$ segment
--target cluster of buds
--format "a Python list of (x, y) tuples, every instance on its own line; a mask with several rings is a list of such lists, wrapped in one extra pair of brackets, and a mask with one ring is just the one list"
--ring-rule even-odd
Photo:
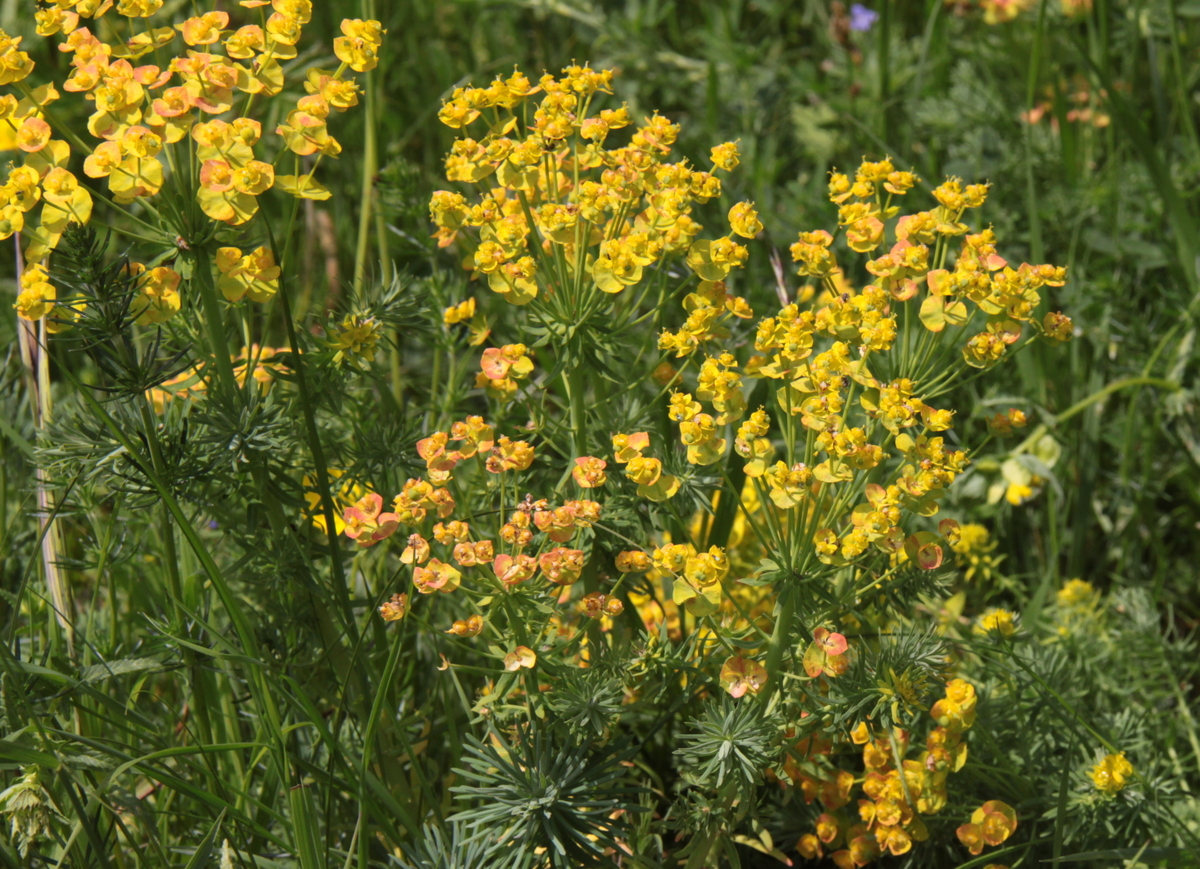
[(334, 351), (333, 360), (336, 364), (344, 364), (364, 370), (369, 368), (375, 357), (383, 331), (382, 323), (376, 318), (355, 313), (346, 315), (340, 324), (331, 325), (327, 331), (327, 343), (329, 348)]

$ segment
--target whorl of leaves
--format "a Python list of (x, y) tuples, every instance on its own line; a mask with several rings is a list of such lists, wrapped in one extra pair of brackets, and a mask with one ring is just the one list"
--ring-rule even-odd
[(763, 771), (769, 767), (779, 750), (778, 726), (763, 714), (761, 704), (746, 700), (736, 701), (726, 696), (719, 701), (708, 704), (701, 713), (689, 723), (688, 729), (678, 736), (681, 746), (676, 752), (677, 765), (684, 780), (704, 789), (719, 790), (730, 782), (748, 796), (761, 781)]
[(140, 398), (145, 392), (187, 368), (186, 349), (170, 352), (163, 352), (163, 330), (155, 329), (149, 333), (144, 346), (139, 348), (132, 339), (130, 329), (134, 319), (130, 308), (137, 293), (134, 278), (125, 272), (128, 257), (111, 257), (106, 254), (109, 239), (100, 237), (93, 227), (72, 224), (65, 230), (51, 269), (51, 278), (58, 288), (60, 298), (80, 297), (85, 303), (76, 310), (77, 318), (69, 320), (75, 336), (106, 378), (99, 388), (121, 398)]
[(943, 688), (949, 659), (947, 642), (930, 632), (903, 629), (881, 635), (877, 643), (858, 643), (849, 671), (830, 681), (828, 695), (821, 699), (834, 709), (834, 724), (848, 729), (865, 720), (873, 721), (880, 728), (912, 726), (916, 719), (926, 713)]
[(451, 822), (445, 827), (428, 823), (422, 829), (420, 839), (405, 849), (405, 853), (399, 857), (392, 857), (393, 863), (402, 869), (474, 869), (491, 864), (490, 859), (496, 855), (497, 847), (485, 841), (467, 836), (461, 823)]
[(505, 865), (517, 869), (546, 865), (561, 869), (611, 865), (604, 850), (617, 847), (618, 822), (608, 818), (614, 810), (635, 804), (639, 789), (621, 782), (627, 772), (620, 763), (631, 753), (619, 746), (596, 750), (568, 733), (549, 731), (535, 726), (519, 729), (511, 742), (492, 729), (487, 745), (471, 737), (466, 744), (466, 768), (455, 771), (469, 783), (452, 788), (452, 792), (469, 797), (475, 804), (451, 817), (471, 831), (471, 838), (505, 848)]
[(585, 735), (601, 736), (610, 725), (616, 721), (622, 710), (623, 688), (620, 678), (614, 679), (610, 673), (600, 672), (593, 676), (594, 669), (584, 670), (576, 669), (567, 671), (547, 698), (559, 721), (569, 729)]

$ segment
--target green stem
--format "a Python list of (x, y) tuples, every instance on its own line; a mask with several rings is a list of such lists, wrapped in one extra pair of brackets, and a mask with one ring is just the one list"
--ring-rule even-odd
[(371, 232), (374, 180), (378, 167), (377, 144), (375, 124), (375, 106), (376, 100), (373, 80), (368, 80), (366, 91), (366, 100), (365, 135), (360, 198), (360, 210), (353, 283), (353, 288), (356, 296), (361, 296), (365, 279), (366, 263)]
[(345, 628), (352, 639), (357, 640), (358, 635), (357, 626), (353, 618), (345, 577), (335, 519), (335, 509), (327, 463), (316, 422), (312, 398), (307, 382), (303, 360), (299, 346), (289, 298), (287, 281), (281, 278), (279, 295), (283, 309), (283, 317), (292, 358), (304, 421), (306, 435), (313, 459), (318, 490), (321, 499), (331, 560), (333, 593), (338, 603)]
[[(780, 671), (784, 653), (791, 643), (791, 624), (795, 617), (795, 590), (788, 586), (793, 581), (790, 577), (780, 584), (779, 611), (768, 645), (768, 655), (766, 665), (768, 677), (773, 679), (777, 677)], [(782, 685), (781, 681), (776, 681), (777, 687)]]
[(198, 287), (203, 308), (207, 335), (219, 379), (231, 390), (238, 389), (229, 349), (229, 342), (216, 293), (216, 289), (212, 274), (212, 268), (208, 252), (204, 247), (196, 247), (192, 282)]
[(586, 390), (584, 367), (580, 364), (576, 364), (567, 375), (564, 382), (567, 390), (570, 404), (570, 417), (574, 443), (575, 457), (582, 457), (587, 455), (587, 435), (585, 425), (586, 410), (584, 402)]

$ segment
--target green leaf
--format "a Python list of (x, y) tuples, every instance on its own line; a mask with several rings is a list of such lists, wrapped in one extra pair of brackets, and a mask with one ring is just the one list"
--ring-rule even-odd
[(1175, 869), (1200, 866), (1193, 852), (1188, 849), (1157, 847), (1155, 848), (1132, 848), (1101, 850), (1075, 853), (1055, 859), (1047, 859), (1039, 862), (1048, 863), (1082, 862), (1097, 860), (1126, 860), (1137, 859), (1141, 862), (1152, 863), (1165, 860)]
[(199, 869), (206, 866), (211, 855), (216, 836), (225, 817), (224, 809), (218, 817), (187, 863), (184, 869)]
[(52, 769), (57, 769), (60, 765), (58, 759), (52, 754), (6, 739), (0, 739), (0, 761), (25, 765), (33, 764)]
[(114, 661), (95, 664), (85, 667), (80, 676), (80, 681), (85, 682), (99, 681), (111, 677), (150, 670), (157, 670), (164, 669), (163, 662), (153, 658), (126, 658)]

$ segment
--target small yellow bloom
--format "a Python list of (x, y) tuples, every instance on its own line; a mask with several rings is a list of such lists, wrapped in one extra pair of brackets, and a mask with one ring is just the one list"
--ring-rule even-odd
[(712, 162), (715, 168), (731, 171), (739, 165), (740, 161), (739, 149), (736, 142), (726, 142), (713, 147), (710, 152)]
[(1078, 578), (1067, 581), (1056, 595), (1057, 602), (1060, 607), (1075, 607), (1088, 604), (1095, 600), (1096, 596), (1095, 588), (1088, 582)]
[(1134, 772), (1133, 765), (1125, 758), (1125, 752), (1107, 755), (1091, 769), (1090, 775), (1095, 788), (1105, 794), (1111, 796), (1124, 789)]
[(504, 669), (510, 672), (515, 672), (522, 668), (533, 668), (537, 660), (537, 654), (531, 649), (523, 645), (518, 647), (504, 657)]
[(408, 594), (395, 594), (391, 599), (380, 606), (379, 610), (382, 617), (385, 621), (396, 621), (401, 619), (408, 613)]
[(476, 302), (475, 298), (470, 298), (463, 302), (446, 308), (443, 315), (443, 321), (446, 326), (453, 325), (471, 320), (475, 316)]
[(1012, 637), (1017, 629), (1015, 613), (999, 608), (991, 608), (979, 617), (974, 629), (975, 633), (982, 635), (997, 633), (1005, 637)]
[(733, 206), (730, 210), (728, 217), (731, 227), (736, 234), (744, 238), (752, 239), (762, 231), (763, 226), (753, 205), (748, 202), (741, 202)]

